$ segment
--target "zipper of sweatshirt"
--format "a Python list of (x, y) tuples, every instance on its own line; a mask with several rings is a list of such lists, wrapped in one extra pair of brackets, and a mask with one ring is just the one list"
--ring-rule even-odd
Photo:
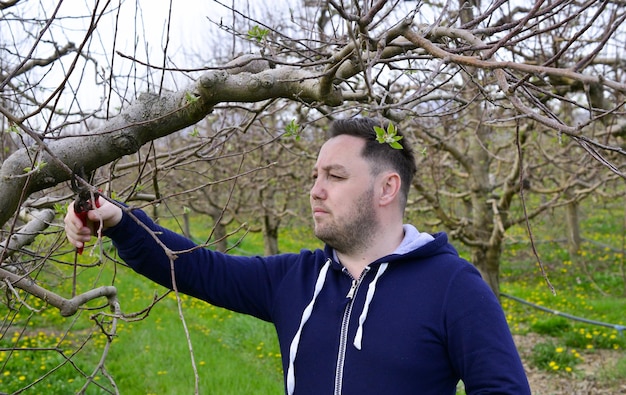
[(334, 395), (341, 395), (342, 391), (343, 377), (345, 361), (345, 357), (348, 341), (348, 330), (352, 308), (354, 302), (354, 298), (363, 279), (369, 270), (369, 265), (362, 272), (358, 279), (353, 278), (345, 268), (344, 271), (349, 275), (352, 280), (352, 284), (346, 296), (349, 300), (344, 312), (341, 325), (340, 338), (335, 376)]

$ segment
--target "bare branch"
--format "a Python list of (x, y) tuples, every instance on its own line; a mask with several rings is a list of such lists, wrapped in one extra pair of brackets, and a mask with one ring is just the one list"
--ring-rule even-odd
[(102, 297), (106, 297), (110, 306), (113, 308), (118, 305), (116, 288), (112, 286), (104, 286), (93, 289), (69, 299), (63, 297), (36, 284), (35, 281), (27, 276), (22, 276), (12, 273), (7, 270), (0, 268), (0, 279), (6, 286), (19, 288), (39, 298), (60, 310), (60, 314), (65, 317), (74, 315), (83, 305), (95, 299)]
[(32, 243), (38, 235), (46, 229), (52, 222), (54, 220), (55, 214), (54, 210), (50, 209), (44, 209), (39, 211), (35, 210), (28, 214), (29, 220), (26, 225), (21, 228), (18, 232), (12, 235), (6, 240), (0, 242), (0, 262), (4, 259), (1, 258), (13, 255), (15, 253), (21, 248)]

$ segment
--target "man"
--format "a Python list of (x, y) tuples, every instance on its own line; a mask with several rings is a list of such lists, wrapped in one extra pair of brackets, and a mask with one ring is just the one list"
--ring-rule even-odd
[[(394, 149), (386, 142), (376, 141), (375, 126), (386, 126), (368, 117), (335, 121), (331, 128), (331, 136), (321, 148), (314, 169), (310, 199), (316, 236), (326, 243), (325, 249), (265, 257), (237, 257), (194, 247), (192, 242), (153, 223), (143, 211), (133, 210), (132, 215), (154, 232), (160, 241), (174, 251), (194, 251), (179, 253), (175, 262), (175, 283), (179, 291), (223, 307), (272, 322), (277, 330), (285, 375), (285, 385), (287, 394), (393, 394), (454, 394), (458, 381), (463, 379), (467, 394), (530, 394), (527, 379), (498, 300), (472, 265), (460, 258), (443, 233), (431, 235), (419, 232), (413, 225), (403, 225), (403, 216), (410, 184), (416, 169), (413, 152), (406, 140), (401, 141), (403, 149)], [(167, 287), (172, 287), (170, 261), (154, 238), (126, 212), (110, 202), (102, 202), (101, 207), (88, 213), (92, 222), (102, 221), (106, 235), (112, 239), (120, 255), (134, 270)], [(78, 248), (89, 239), (92, 231), (73, 214), (71, 206), (65, 220), (68, 239)]]

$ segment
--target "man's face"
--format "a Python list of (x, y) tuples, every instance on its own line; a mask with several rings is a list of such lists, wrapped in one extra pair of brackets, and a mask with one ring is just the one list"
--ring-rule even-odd
[(370, 243), (378, 223), (374, 201), (373, 179), (370, 172), (370, 167), (368, 163), (360, 154), (365, 144), (364, 140), (356, 137), (345, 135), (340, 135), (329, 140), (323, 145), (319, 153), (313, 172), (314, 184), (310, 192), (310, 200), (313, 216), (316, 236), (339, 252), (348, 254), (357, 251)]

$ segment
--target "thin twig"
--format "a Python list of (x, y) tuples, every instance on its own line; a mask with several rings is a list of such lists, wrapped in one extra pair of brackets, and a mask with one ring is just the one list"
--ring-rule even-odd
[(519, 183), (520, 187), (520, 198), (525, 218), (525, 222), (534, 256), (536, 257), (538, 263), (543, 277), (553, 295), (556, 295), (556, 290), (550, 281), (544, 265), (535, 246), (534, 238), (530, 224), (527, 211), (523, 185), (524, 178), (523, 163), (523, 151), (521, 145), (520, 138), (519, 121), (516, 128), (516, 145), (518, 150), (518, 154), (520, 162), (520, 179)]

